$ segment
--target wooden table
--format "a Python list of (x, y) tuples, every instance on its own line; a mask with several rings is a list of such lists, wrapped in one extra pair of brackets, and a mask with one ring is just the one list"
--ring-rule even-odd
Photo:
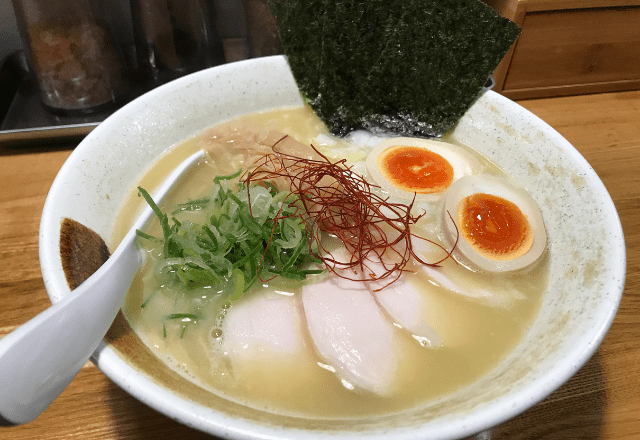
[[(554, 127), (582, 153), (604, 182), (617, 207), (625, 233), (628, 259), (626, 287), (618, 313), (611, 329), (593, 358), (566, 384), (540, 404), (513, 420), (492, 430), (491, 439), (640, 439), (640, 106), (640, 91), (522, 101), (520, 103)], [(0, 338), (45, 308), (50, 304), (41, 277), (38, 259), (38, 231), (41, 212), (47, 193), (56, 174), (72, 150), (73, 145), (35, 147), (10, 147), (0, 146)], [(42, 415), (29, 425), (0, 429), (0, 439), (26, 440), (71, 438), (86, 439), (202, 439), (210, 437), (185, 427), (141, 404), (106, 378), (93, 364), (88, 363), (65, 391)]]

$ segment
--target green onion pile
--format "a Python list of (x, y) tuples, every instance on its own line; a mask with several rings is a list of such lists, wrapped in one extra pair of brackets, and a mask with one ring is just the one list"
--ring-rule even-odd
[[(211, 197), (193, 200), (175, 206), (170, 217), (158, 207), (146, 190), (138, 186), (139, 195), (143, 196), (159, 219), (163, 237), (159, 238), (138, 230), (136, 235), (154, 248), (161, 248), (161, 256), (155, 267), (155, 275), (160, 283), (178, 289), (212, 288), (231, 301), (237, 300), (258, 281), (266, 282), (278, 276), (289, 279), (302, 280), (308, 275), (324, 272), (314, 264), (322, 262), (316, 258), (318, 245), (308, 238), (307, 226), (302, 219), (302, 209), (298, 199), (288, 191), (279, 191), (272, 185), (246, 187), (244, 183), (238, 183), (236, 192), (230, 189), (230, 182), (240, 176), (240, 171), (232, 175), (215, 177)], [(197, 210), (206, 221), (193, 222), (184, 218)]]

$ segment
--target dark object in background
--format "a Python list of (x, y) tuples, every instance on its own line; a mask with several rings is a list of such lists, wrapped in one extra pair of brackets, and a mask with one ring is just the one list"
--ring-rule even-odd
[(20, 56), (20, 53), (15, 52), (4, 58), (0, 67), (0, 124), (1, 124), (8, 112), (14, 97), (16, 91), (22, 79), (19, 75), (14, 73), (27, 70), (27, 67), (22, 63), (26, 64), (25, 58)]
[[(10, 54), (0, 64), (0, 146), (5, 147), (16, 147), (29, 144), (45, 143), (48, 145), (77, 143), (115, 110), (120, 102), (114, 107), (110, 106), (102, 111), (78, 114), (62, 114), (51, 112), (42, 103), (39, 89), (35, 75), (30, 71), (24, 49)], [(126, 96), (135, 95), (136, 90), (132, 90), (131, 95), (128, 91)]]
[(248, 38), (251, 58), (283, 54), (283, 48), (279, 37), (274, 18), (270, 11), (269, 7), (266, 0), (245, 0), (245, 10), (248, 32)]
[(16, 16), (31, 70), (37, 79), (42, 103), (52, 112), (60, 114), (85, 114), (103, 110), (114, 105), (128, 90), (125, 65), (123, 58), (102, 13), (103, 2), (90, 0), (12, 0)]
[(224, 63), (225, 59), (222, 42), (217, 31), (213, 0), (131, 0), (132, 18), (138, 65), (137, 70), (142, 80), (152, 86), (162, 84), (185, 74)]

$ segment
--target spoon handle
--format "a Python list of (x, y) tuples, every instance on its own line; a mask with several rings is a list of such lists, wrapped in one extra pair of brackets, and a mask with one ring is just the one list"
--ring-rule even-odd
[(67, 296), (12, 332), (0, 341), (0, 424), (20, 424), (29, 422), (39, 415), (63, 390), (81, 369), (106, 333), (120, 307), (122, 296), (118, 293), (127, 291), (140, 264), (139, 254), (135, 246), (125, 246), (120, 254), (123, 264), (112, 265), (110, 269), (93, 275)]
[[(33, 420), (53, 401), (75, 376), (98, 346), (109, 328), (122, 304), (134, 277), (143, 260), (135, 244), (136, 229), (142, 228), (154, 212), (147, 207), (110, 258), (100, 268), (75, 290), (66, 295), (63, 299), (18, 328), (0, 340), (0, 425), (11, 425), (27, 423)], [(173, 185), (192, 165), (203, 157), (204, 153), (200, 151), (191, 156), (174, 171), (154, 195), (154, 199), (158, 204)]]

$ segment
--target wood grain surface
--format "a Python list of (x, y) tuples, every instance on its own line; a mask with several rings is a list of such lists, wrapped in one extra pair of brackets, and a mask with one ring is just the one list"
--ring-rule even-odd
[(640, 27), (638, 23), (640, 11), (640, 2), (636, 0), (482, 0), (501, 15), (523, 27), (521, 35), (493, 73), (496, 83), (495, 90), (512, 99), (524, 99), (640, 89), (640, 59), (637, 55), (640, 42)]
[[(625, 234), (628, 260), (626, 286), (620, 307), (612, 327), (595, 355), (572, 379), (541, 403), (518, 417), (491, 430), (490, 439), (590, 439), (625, 440), (640, 439), (640, 125), (640, 91), (522, 101), (518, 102), (543, 119), (563, 135), (582, 153), (606, 185), (618, 210)], [(11, 147), (0, 145), (0, 291), (0, 338), (50, 305), (40, 273), (38, 258), (38, 232), (41, 213), (47, 193), (59, 169), (72, 150), (73, 145), (29, 147)], [(0, 439), (25, 440), (52, 439), (123, 439), (130, 440), (153, 439), (205, 439), (210, 437), (181, 425), (143, 405), (115, 385), (92, 364), (87, 363), (70, 385), (52, 405), (31, 424), (0, 429)]]
[(559, 87), (563, 86), (640, 80), (640, 59), (637, 55), (640, 42), (640, 6), (625, 8), (615, 8), (562, 11), (545, 11), (528, 13), (524, 18), (522, 24), (524, 30), (517, 42), (504, 85), (505, 91)]

